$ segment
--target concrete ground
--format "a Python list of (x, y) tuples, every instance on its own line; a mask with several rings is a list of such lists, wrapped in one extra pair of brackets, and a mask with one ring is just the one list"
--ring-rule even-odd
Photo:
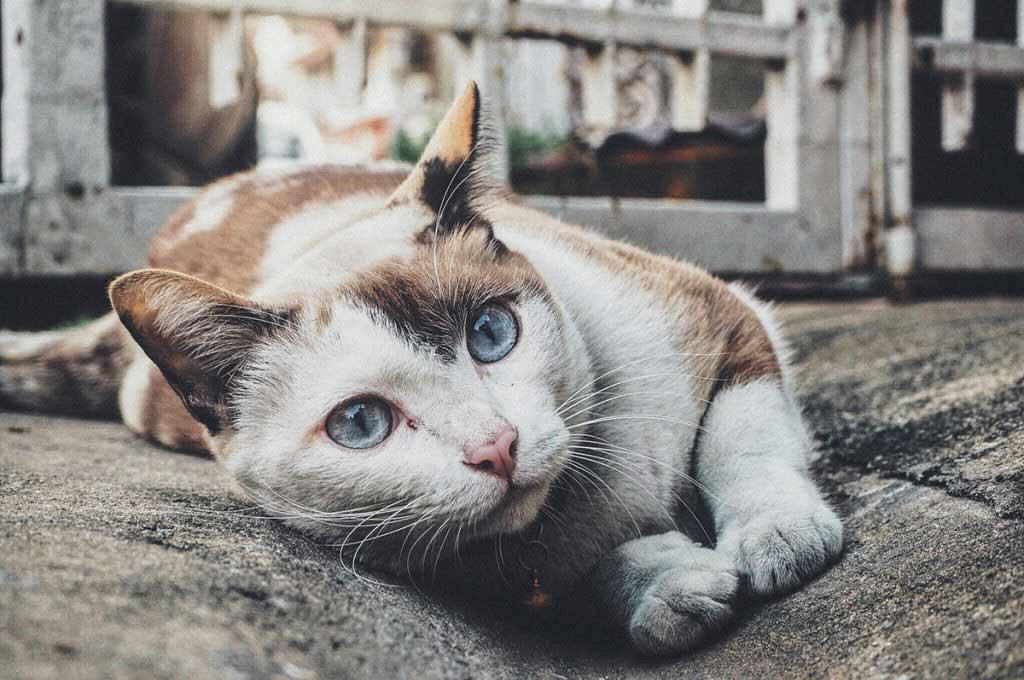
[(709, 648), (691, 656), (652, 664), (619, 645), (592, 642), (582, 630), (555, 630), (509, 620), (500, 613), (453, 607), (412, 589), (357, 580), (329, 552), (268, 521), (244, 516), (216, 465), (204, 459), (167, 453), (138, 441), (120, 425), (0, 413), (0, 677), (390, 678), (973, 677), (1024, 677), (1024, 301), (976, 301), (890, 307), (880, 302), (788, 306), (784, 311), (796, 348), (805, 403), (824, 455), (815, 468), (848, 527), (848, 548), (839, 565), (789, 598), (747, 607), (737, 623)]

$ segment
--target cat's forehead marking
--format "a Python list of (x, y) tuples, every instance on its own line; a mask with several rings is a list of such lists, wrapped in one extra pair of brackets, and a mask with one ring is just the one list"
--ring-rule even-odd
[(381, 264), (362, 274), (341, 292), (345, 298), (368, 311), (373, 319), (394, 329), (402, 338), (415, 346), (432, 352), (443, 361), (452, 362), (457, 358), (463, 338), (464, 326), (470, 313), (489, 299), (500, 298), (514, 301), (526, 296), (545, 295), (545, 289), (538, 276), (522, 257), (503, 249), (500, 254), (488, 249), (487, 234), (468, 234), (422, 244), (411, 259), (397, 259)]

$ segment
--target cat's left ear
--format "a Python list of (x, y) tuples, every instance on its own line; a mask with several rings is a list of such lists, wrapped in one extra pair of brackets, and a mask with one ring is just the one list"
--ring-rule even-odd
[(116, 279), (108, 289), (112, 306), (135, 341), (159, 369), (191, 415), (215, 436), (232, 424), (231, 398), (239, 372), (250, 358), (254, 349), (288, 325), (287, 312), (275, 311), (206, 282), (177, 272), (150, 269), (131, 272)]
[(479, 88), (471, 80), (462, 94), (452, 105), (432, 136), (413, 171), (392, 195), (391, 200), (396, 203), (418, 199), (431, 208), (437, 218), (431, 230), (436, 234), (442, 234), (472, 226), (479, 216), (476, 210), (493, 191), (496, 181), (490, 165), (493, 161), (493, 142), (487, 132), (489, 128), (482, 106)]

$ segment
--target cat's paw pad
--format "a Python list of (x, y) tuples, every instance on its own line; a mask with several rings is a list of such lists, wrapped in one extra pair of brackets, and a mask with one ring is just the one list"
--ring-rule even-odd
[(724, 626), (732, 617), (732, 603), (738, 584), (738, 577), (730, 561), (709, 550), (700, 550), (701, 556), (694, 561), (692, 552), (688, 562), (660, 573), (643, 592), (629, 622), (629, 634), (632, 644), (642, 653), (652, 655), (674, 654), (695, 648)]
[(762, 596), (770, 596), (791, 591), (824, 571), (841, 553), (843, 541), (843, 530), (841, 521), (831, 509), (822, 503), (814, 512), (776, 515), (752, 520), (732, 535), (738, 537), (727, 551), (734, 554), (737, 567), (749, 591)]

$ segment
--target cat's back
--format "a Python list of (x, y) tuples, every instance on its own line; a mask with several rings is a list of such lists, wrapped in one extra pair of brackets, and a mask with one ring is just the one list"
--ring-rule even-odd
[(758, 300), (739, 284), (730, 284), (698, 266), (605, 237), (594, 231), (565, 223), (540, 212), (508, 202), (493, 209), (494, 220), (507, 226), (499, 234), (515, 249), (523, 251), (561, 298), (567, 302), (594, 347), (603, 348), (610, 362), (628, 362), (640, 357), (665, 357), (672, 353), (689, 355), (686, 369), (704, 380), (694, 393), (706, 397), (715, 385), (784, 374), (787, 349), (769, 306)]
[(404, 164), (390, 163), (377, 166), (326, 165), (261, 168), (227, 177), (208, 186), (194, 199), (176, 211), (153, 237), (148, 257), (148, 266), (169, 269), (192, 275), (238, 293), (249, 293), (259, 286), (268, 275), (267, 262), (274, 259), (275, 251), (287, 250), (292, 257), (297, 251), (315, 247), (316, 243), (343, 227), (346, 221), (380, 205), (409, 172)]

